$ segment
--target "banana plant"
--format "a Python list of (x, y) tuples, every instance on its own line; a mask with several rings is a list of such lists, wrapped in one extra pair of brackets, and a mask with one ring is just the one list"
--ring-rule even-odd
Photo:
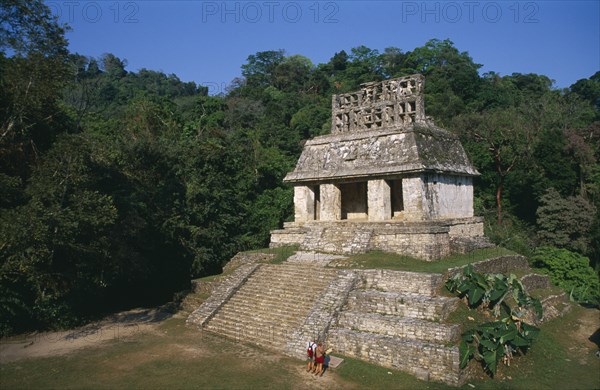
[[(507, 276), (500, 274), (484, 274), (473, 272), (471, 265), (465, 267), (464, 273), (455, 275), (447, 281), (446, 286), (448, 290), (467, 300), (468, 304), (471, 308), (481, 308), (491, 310), (495, 317), (499, 317), (501, 306), (510, 314), (505, 318), (492, 322), (482, 324), (463, 333), (459, 348), (461, 368), (465, 368), (470, 360), (474, 358), (482, 363), (485, 371), (493, 377), (497, 371), (498, 363), (502, 361), (509, 365), (514, 353), (525, 353), (539, 333), (539, 329), (523, 321), (529, 307), (533, 307), (538, 318), (542, 318), (542, 307), (540, 301), (529, 296), (526, 292), (522, 284), (514, 274)], [(517, 307), (511, 307), (505, 299), (511, 295)]]

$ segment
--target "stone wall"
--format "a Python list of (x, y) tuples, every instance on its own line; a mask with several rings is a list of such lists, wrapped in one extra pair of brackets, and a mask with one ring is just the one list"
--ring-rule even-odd
[(429, 261), (436, 260), (450, 255), (450, 242), (447, 232), (439, 232), (423, 233), (419, 232), (399, 234), (392, 231), (383, 231), (375, 231), (371, 240), (371, 248), (381, 250), (385, 252), (396, 253), (414, 257), (422, 260)]
[(366, 290), (371, 289), (383, 291), (389, 291), (415, 293), (427, 295), (434, 295), (442, 282), (442, 274), (431, 274), (416, 272), (397, 271), (381, 269), (360, 270), (360, 275), (362, 283), (361, 288)]
[[(473, 271), (481, 273), (500, 273), (507, 274), (517, 269), (530, 270), (530, 268), (526, 257), (519, 255), (505, 255), (474, 263), (471, 264)], [(448, 273), (449, 277), (461, 272), (466, 266), (449, 268)]]
[(438, 296), (437, 294), (444, 281), (443, 275), (389, 270), (370, 269), (358, 271), (362, 283), (357, 284), (357, 289), (350, 292), (347, 303), (328, 335), (327, 345), (339, 353), (379, 365), (404, 371), (414, 375), (423, 380), (431, 380), (443, 382), (452, 385), (462, 385), (467, 377), (467, 372), (460, 369), (458, 348), (454, 346), (460, 338), (461, 326), (457, 324), (448, 324), (444, 323), (450, 313), (455, 310), (460, 302), (459, 298)]
[(287, 227), (284, 229), (271, 231), (271, 237), (269, 247), (274, 248), (285, 246), (297, 245), (301, 245), (304, 241), (308, 231), (308, 229), (301, 227)]
[(335, 346), (335, 349), (344, 350), (344, 355), (364, 360), (386, 367), (397, 369), (410, 373), (422, 380), (434, 380), (457, 386), (463, 385), (467, 373), (460, 369), (459, 352), (457, 347), (447, 347), (439, 345), (432, 345), (398, 339), (391, 336), (360, 332), (356, 332), (346, 329), (333, 329), (328, 336), (328, 345)]
[(359, 91), (332, 96), (332, 122), (331, 133), (357, 132), (383, 128), (395, 128), (407, 126), (413, 123), (425, 121), (424, 104), (424, 77), (420, 74), (376, 82), (364, 83)]
[(455, 298), (439, 297), (430, 298), (418, 295), (408, 296), (407, 294), (395, 292), (384, 292), (368, 290), (366, 291), (353, 291), (349, 294), (348, 301), (348, 310), (352, 310), (359, 307), (362, 311), (381, 314), (401, 316), (432, 321), (439, 321), (447, 316), (456, 309), (459, 300)]
[(415, 319), (408, 318), (400, 318), (395, 316), (358, 312), (342, 312), (337, 322), (344, 328), (351, 329), (360, 329), (361, 331), (400, 337), (412, 340), (418, 340), (428, 342), (434, 342), (444, 344), (452, 343), (459, 339), (461, 334), (461, 326), (456, 324), (444, 324), (432, 322), (426, 322)]
[(473, 216), (473, 192), (472, 177), (464, 176), (454, 176), (434, 174), (428, 174), (424, 176), (426, 199), (428, 206), (428, 219), (468, 218)]
[(412, 175), (403, 178), (402, 183), (404, 210), (402, 214), (404, 221), (420, 221), (428, 219), (429, 205), (426, 201), (425, 195), (425, 188), (423, 179), (421, 175)]
[(466, 235), (460, 237), (472, 239), (467, 234), (475, 234), (474, 239), (482, 239), (485, 237), (476, 235), (484, 228), (480, 218), (464, 218), (455, 220), (415, 223), (406, 223), (399, 221), (380, 222), (324, 221), (315, 221), (304, 223), (287, 223), (285, 229), (271, 231), (271, 247), (296, 244), (300, 245), (302, 250), (342, 254), (364, 253), (370, 250), (377, 250), (411, 256), (427, 261), (431, 261), (441, 259), (453, 253), (453, 248), (473, 248), (490, 246), (486, 240), (482, 245), (476, 245), (469, 241), (465, 245), (458, 247), (455, 242), (451, 242), (450, 229), (457, 233), (461, 231)]
[(483, 217), (473, 217), (469, 218), (461, 218), (449, 220), (446, 221), (446, 224), (449, 228), (449, 234), (451, 238), (457, 237), (461, 238), (470, 237), (484, 237), (484, 232)]

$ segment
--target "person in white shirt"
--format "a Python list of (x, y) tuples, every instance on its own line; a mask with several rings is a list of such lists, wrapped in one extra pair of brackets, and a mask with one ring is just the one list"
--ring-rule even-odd
[(307, 372), (313, 371), (314, 372), (316, 368), (314, 361), (315, 352), (317, 345), (314, 341), (308, 341), (306, 345), (307, 357)]

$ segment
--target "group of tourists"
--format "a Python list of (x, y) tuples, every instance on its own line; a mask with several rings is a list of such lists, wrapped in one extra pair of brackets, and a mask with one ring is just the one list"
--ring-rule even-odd
[(322, 376), (324, 371), (324, 367), (325, 357), (326, 352), (322, 342), (309, 341), (307, 344), (307, 372), (310, 372), (316, 375)]

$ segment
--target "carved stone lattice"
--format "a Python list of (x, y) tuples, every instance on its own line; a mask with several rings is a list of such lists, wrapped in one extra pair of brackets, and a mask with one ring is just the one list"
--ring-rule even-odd
[(331, 133), (334, 134), (385, 129), (403, 128), (415, 123), (421, 123), (425, 121), (424, 104), (424, 77), (419, 74), (400, 78), (387, 80), (380, 82), (372, 82), (361, 84), (362, 88), (360, 91), (332, 96), (332, 124)]

